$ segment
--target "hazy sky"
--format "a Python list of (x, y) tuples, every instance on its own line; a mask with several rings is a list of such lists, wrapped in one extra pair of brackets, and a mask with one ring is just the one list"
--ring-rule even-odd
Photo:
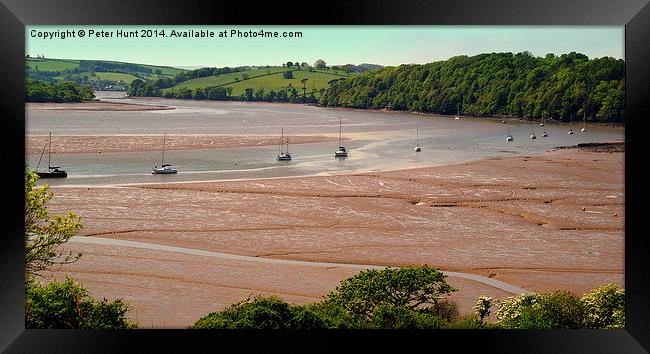
[[(279, 65), (288, 61), (313, 62), (322, 57), (329, 65), (371, 63), (385, 65), (397, 65), (407, 63), (424, 63), (447, 59), (457, 55), (472, 55), (489, 52), (520, 52), (526, 50), (539, 57), (549, 53), (561, 54), (573, 51), (584, 53), (590, 58), (608, 56), (624, 59), (624, 26), (618, 26), (94, 26), (26, 26), (26, 54), (33, 56), (42, 54), (51, 58), (114, 60), (135, 63), (185, 67), (204, 66), (216, 67), (254, 65)], [(219, 38), (218, 33), (225, 30), (255, 31), (302, 32), (302, 38)], [(116, 38), (117, 30), (140, 32), (141, 29), (165, 30), (166, 38)], [(83, 38), (76, 37), (45, 39), (31, 36), (32, 30), (49, 32), (85, 30), (86, 34)], [(190, 29), (215, 31), (216, 38), (170, 38), (171, 30), (184, 31)], [(113, 38), (90, 38), (87, 34), (89, 30), (113, 32)]]

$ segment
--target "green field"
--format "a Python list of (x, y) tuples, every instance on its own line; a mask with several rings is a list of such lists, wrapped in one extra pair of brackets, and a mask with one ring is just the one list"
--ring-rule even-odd
[[(294, 79), (285, 79), (282, 74), (289, 69), (282, 67), (263, 67), (242, 72), (199, 78), (182, 82), (177, 85), (170, 88), (163, 89), (163, 93), (171, 90), (176, 91), (182, 88), (194, 89), (212, 86), (221, 86), (233, 88), (232, 96), (238, 96), (243, 94), (246, 88), (252, 88), (256, 90), (261, 87), (268, 91), (273, 90), (277, 91), (286, 87), (290, 84), (302, 93), (302, 88), (301, 79), (309, 79), (306, 83), (307, 93), (311, 92), (312, 86), (316, 90), (328, 87), (328, 82), (333, 79), (348, 77), (350, 76), (342, 71), (334, 71), (330, 69), (320, 69), (310, 72), (305, 69), (302, 70), (290, 69), (293, 73)], [(244, 73), (249, 79), (243, 80)]]
[(30, 58), (26, 58), (26, 65), (34, 69), (38, 68), (39, 71), (62, 71), (68, 69), (76, 69), (79, 65), (79, 60), (57, 59), (46, 59)]
[[(154, 80), (163, 77), (171, 77), (186, 70), (165, 66), (158, 66), (143, 64), (135, 64), (152, 70), (152, 73), (143, 72), (139, 72), (134, 75), (117, 71), (97, 72), (95, 76), (90, 76), (90, 73), (84, 72), (74, 74), (75, 77), (81, 77), (88, 75), (90, 81), (104, 80), (117, 81), (121, 80), (127, 83), (130, 83), (137, 78), (148, 80)], [(69, 59), (31, 58), (26, 58), (26, 65), (39, 71), (62, 72), (69, 69), (77, 69), (81, 60)], [(130, 63), (115, 61), (100, 61), (108, 63), (130, 64)], [(155, 74), (156, 70), (160, 70), (160, 74)], [(57, 79), (62, 79), (62, 76), (58, 76)]]

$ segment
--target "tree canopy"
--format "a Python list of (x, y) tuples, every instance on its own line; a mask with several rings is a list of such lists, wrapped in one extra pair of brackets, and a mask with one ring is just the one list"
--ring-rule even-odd
[(541, 118), (542, 114), (548, 118), (564, 120), (579, 119), (585, 116), (587, 121), (614, 122), (623, 122), (625, 113), (624, 101), (625, 75), (625, 65), (623, 60), (609, 57), (590, 59), (583, 54), (573, 52), (558, 56), (534, 57), (528, 52), (516, 53), (491, 53), (472, 56), (456, 56), (447, 60), (420, 65), (403, 65), (367, 71), (346, 80), (334, 81), (319, 102), (326, 106), (381, 109), (391, 105), (392, 109), (448, 114), (456, 113), (458, 104), (463, 113), (482, 116), (503, 115), (532, 118)]

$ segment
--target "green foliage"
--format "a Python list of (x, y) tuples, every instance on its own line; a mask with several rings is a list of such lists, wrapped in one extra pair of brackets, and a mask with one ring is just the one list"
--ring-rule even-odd
[(283, 78), (286, 79), (291, 79), (295, 78), (293, 76), (293, 72), (291, 71), (285, 71), (283, 74)]
[(414, 311), (406, 307), (398, 306), (392, 306), (388, 304), (383, 304), (375, 309), (370, 320), (371, 328), (384, 329), (438, 329), (443, 327), (444, 322), (432, 313), (420, 311)]
[(26, 280), (29, 280), (40, 272), (56, 264), (61, 265), (76, 261), (81, 255), (69, 253), (65, 255), (56, 249), (77, 233), (82, 227), (78, 216), (70, 212), (65, 216), (59, 215), (50, 216), (46, 204), (52, 197), (47, 185), (36, 187), (39, 178), (34, 171), (30, 171), (26, 166), (25, 171), (25, 262)]
[(625, 320), (624, 291), (612, 283), (595, 289), (590, 293), (580, 297), (567, 291), (559, 291), (548, 294), (523, 294), (495, 303), (498, 308), (495, 314), (499, 324), (505, 328), (530, 329), (542, 329), (597, 328), (624, 328)]
[[(214, 312), (198, 320), (191, 328), (202, 329), (288, 329), (292, 319), (293, 314), (289, 305), (282, 300), (276, 297), (267, 297), (269, 298), (246, 299), (229, 307), (223, 311), (219, 312)], [(308, 319), (304, 323), (311, 323)]]
[(385, 108), (390, 104), (393, 110), (407, 110), (445, 114), (456, 114), (458, 105), (463, 113), (475, 115), (508, 115), (540, 119), (543, 113), (548, 118), (569, 121), (571, 116), (583, 116), (584, 112), (588, 121), (624, 122), (624, 84), (625, 66), (624, 61), (606, 57), (589, 60), (585, 55), (573, 52), (559, 56), (534, 57), (527, 52), (517, 53), (495, 53), (453, 57), (447, 60), (421, 65), (403, 65), (367, 71), (346, 80), (335, 81), (320, 99), (321, 105), (357, 108)]
[(587, 311), (586, 322), (587, 328), (625, 328), (625, 294), (624, 290), (620, 289), (614, 284), (607, 284), (592, 290), (590, 293), (584, 295), (581, 300)]
[(457, 290), (448, 285), (444, 280), (446, 276), (437, 270), (425, 266), (422, 267), (387, 268), (383, 270), (371, 270), (363, 271), (351, 278), (342, 281), (338, 287), (327, 295), (326, 301), (333, 303), (343, 308), (352, 314), (370, 319), (377, 308), (383, 305), (395, 307), (403, 307), (414, 310), (436, 305), (441, 295), (446, 295)]
[(47, 329), (51, 328), (64, 329), (68, 328), (81, 329), (113, 329), (136, 328), (136, 324), (127, 319), (126, 314), (129, 309), (127, 304), (120, 299), (110, 302), (105, 298), (99, 301), (95, 300), (86, 289), (71, 279), (67, 278), (62, 282), (54, 281), (44, 286), (31, 281), (26, 289), (25, 314), (26, 328), (32, 328)]
[(73, 82), (65, 81), (57, 84), (31, 80), (27, 80), (25, 86), (26, 102), (80, 102), (83, 100), (90, 100), (95, 97), (92, 89), (88, 87), (82, 87)]
[(476, 314), (480, 319), (481, 321), (488, 316), (489, 316), (490, 312), (490, 308), (492, 305), (492, 301), (493, 299), (491, 297), (481, 296), (477, 301), (476, 305), (473, 308)]
[[(366, 271), (343, 281), (337, 290), (328, 294), (324, 301), (306, 305), (290, 305), (275, 297), (248, 299), (231, 306), (220, 312), (214, 312), (198, 320), (191, 328), (208, 328), (221, 329), (232, 328), (265, 329), (327, 329), (380, 328), (441, 328), (446, 324), (458, 318), (458, 304), (438, 297), (456, 290), (447, 285), (442, 274), (436, 270), (425, 266)], [(362, 303), (367, 301), (366, 306)]]

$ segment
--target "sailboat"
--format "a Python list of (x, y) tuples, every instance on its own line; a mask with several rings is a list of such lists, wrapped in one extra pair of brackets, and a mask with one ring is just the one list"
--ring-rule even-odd
[(415, 152), (419, 152), (421, 151), (421, 147), (419, 145), (419, 118), (416, 122), (416, 146), (414, 149)]
[(544, 126), (544, 114), (542, 111), (542, 116), (541, 121), (539, 125), (542, 126)]
[(586, 132), (586, 126), (585, 128), (586, 120), (586, 110), (583, 110), (583, 126), (581, 130), (581, 132)]
[(292, 159), (291, 155), (288, 150), (288, 147), (289, 143), (287, 138), (286, 147), (287, 147), (286, 152), (282, 152), (283, 136), (283, 129), (282, 127), (281, 133), (281, 137), (279, 146), (279, 150), (277, 158), (277, 160), (282, 161), (287, 161)]
[(168, 163), (164, 163), (164, 151), (166, 138), (166, 134), (165, 132), (163, 139), (163, 144), (161, 162), (161, 166), (159, 169), (156, 164), (152, 170), (152, 174), (173, 174), (178, 173), (176, 169), (172, 168), (172, 165)]
[(348, 155), (348, 153), (345, 147), (343, 145), (342, 147), (341, 128), (341, 119), (340, 117), (340, 121), (339, 140), (339, 145), (338, 149), (335, 153), (335, 157), (347, 157)]
[(514, 140), (513, 137), (510, 132), (510, 127), (508, 127), (507, 135), (506, 139), (508, 142), (512, 142)]
[[(543, 132), (542, 137), (548, 137), (548, 135), (545, 129), (546, 128), (543, 128)], [(542, 113), (542, 122), (544, 122), (544, 116)], [(544, 126), (544, 123), (540, 123), (540, 126)]]
[(531, 134), (530, 139), (536, 139), (536, 136), (534, 132), (534, 128), (531, 128)]
[[(67, 178), (67, 172), (60, 169), (60, 167), (51, 165), (51, 131), (49, 134), (49, 139), (47, 144), (48, 148), (48, 171), (39, 172), (37, 171), (36, 173), (39, 177), (44, 178)], [(41, 155), (37, 168), (38, 169), (45, 150), (45, 145)]]
[[(567, 134), (569, 135), (573, 135), (574, 133), (572, 129), (570, 128)], [(570, 124), (572, 124), (572, 116), (571, 114), (570, 120)]]
[(460, 116), (460, 103), (458, 103), (457, 108), (457, 115), (455, 117), (456, 120), (459, 120), (460, 119), (459, 114)]

